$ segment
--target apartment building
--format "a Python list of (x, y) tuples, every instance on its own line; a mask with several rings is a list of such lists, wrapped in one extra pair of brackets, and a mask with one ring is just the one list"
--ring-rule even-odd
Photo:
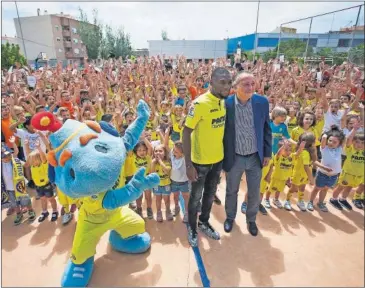
[(15, 28), (19, 40), (23, 34), (27, 58), (29, 60), (34, 60), (42, 52), (46, 53), (48, 59), (56, 59), (65, 63), (70, 64), (77, 62), (82, 62), (87, 53), (85, 45), (82, 42), (79, 31), (80, 22), (69, 15), (59, 14), (49, 14), (45, 11), (42, 16), (38, 8), (37, 16), (26, 17), (14, 18)]

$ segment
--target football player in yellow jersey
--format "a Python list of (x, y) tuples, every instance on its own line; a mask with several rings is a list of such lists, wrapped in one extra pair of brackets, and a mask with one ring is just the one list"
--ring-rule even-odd
[[(229, 94), (232, 84), (232, 77), (230, 73), (227, 69), (219, 67), (212, 72), (211, 81), (211, 90), (195, 99), (190, 108), (185, 124), (183, 135), (183, 147), (185, 158), (187, 175), (192, 184), (192, 189), (188, 206), (188, 216), (189, 220), (188, 237), (189, 242), (192, 247), (197, 247), (197, 226), (205, 234), (209, 237), (216, 240), (220, 239), (220, 236), (209, 223), (210, 213), (222, 168), (222, 163), (224, 151), (223, 140), (225, 125), (226, 112), (224, 100)], [(198, 226), (197, 221), (198, 206), (202, 198), (202, 206)]]
[[(330, 200), (330, 202), (336, 209), (342, 210), (342, 206), (349, 210), (353, 209), (346, 199), (353, 188), (359, 187), (364, 185), (364, 163), (365, 157), (364, 146), (365, 140), (364, 133), (356, 133), (357, 129), (361, 127), (362, 123), (357, 123), (352, 130), (346, 141), (346, 147), (345, 151), (347, 157), (344, 164), (342, 172), (339, 178), (338, 185), (333, 192), (333, 196)], [(342, 196), (339, 200), (338, 197), (342, 192)], [(356, 203), (356, 206), (361, 206), (360, 203)], [(358, 194), (355, 200), (359, 200), (358, 198)]]

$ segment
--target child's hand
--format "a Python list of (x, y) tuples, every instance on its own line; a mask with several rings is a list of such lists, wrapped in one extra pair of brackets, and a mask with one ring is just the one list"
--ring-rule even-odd
[(325, 170), (327, 172), (331, 172), (334, 170), (332, 168), (325, 166), (321, 168), (323, 168), (323, 170)]
[(12, 136), (9, 138), (9, 142), (13, 144), (15, 143), (15, 138), (16, 137)]
[(299, 146), (299, 149), (302, 150), (305, 148), (306, 142), (307, 141), (302, 141)]
[(315, 184), (314, 178), (313, 177), (309, 180), (309, 184), (312, 186), (316, 185)]

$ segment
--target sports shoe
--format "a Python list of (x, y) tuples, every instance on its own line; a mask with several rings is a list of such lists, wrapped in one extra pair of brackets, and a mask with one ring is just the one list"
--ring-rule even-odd
[(306, 210), (305, 204), (303, 200), (301, 200), (297, 202), (297, 205), (302, 212), (305, 212)]
[(322, 202), (323, 203), (318, 203), (317, 205), (322, 212), (328, 212), (328, 208), (326, 207), (326, 203)]
[(196, 230), (191, 229), (190, 225), (189, 227), (188, 225), (188, 241), (192, 248), (193, 247), (197, 247), (198, 245), (198, 234)]
[(18, 225), (21, 224), (22, 218), (23, 220), (23, 215), (24, 214), (20, 213), (18, 215), (17, 213), (15, 220), (14, 221), (14, 225)]
[(55, 222), (58, 218), (58, 211), (57, 213), (56, 211), (52, 213), (51, 222)]
[(286, 202), (285, 200), (284, 207), (287, 211), (291, 211), (292, 209), (290, 201), (287, 200)]
[(311, 202), (310, 200), (307, 204), (307, 210), (312, 211), (314, 211), (314, 208), (312, 200)]
[(65, 213), (62, 217), (62, 224), (65, 225), (69, 223), (71, 221), (72, 217), (72, 213)]
[(157, 211), (156, 220), (158, 222), (163, 222), (162, 211)]
[(244, 214), (246, 214), (247, 208), (247, 203), (245, 202), (243, 202), (241, 206), (241, 212)]
[(180, 211), (180, 207), (178, 205), (176, 206), (175, 204), (174, 213), (173, 214), (175, 217), (179, 215)]
[(47, 212), (42, 212), (38, 219), (39, 224), (40, 223), (44, 221), (49, 215), (49, 214), (48, 210)]
[(170, 209), (167, 209), (165, 213), (166, 215), (166, 220), (171, 221), (173, 220), (173, 214), (172, 214)]
[(352, 210), (352, 207), (350, 203), (345, 199), (339, 199), (339, 203), (348, 210)]
[(329, 201), (331, 205), (335, 207), (335, 208), (339, 210), (343, 210), (343, 208), (339, 202), (338, 199), (333, 198), (332, 197)]
[(264, 206), (269, 209), (271, 209), (270, 199), (265, 199), (264, 202)]
[(277, 208), (282, 209), (283, 207), (282, 203), (277, 199), (275, 199), (274, 198), (273, 203)]
[(364, 209), (364, 207), (362, 201), (363, 200), (356, 199), (358, 200), (353, 200), (353, 203), (356, 208), (360, 209)]
[(264, 206), (260, 203), (259, 206), (259, 210), (263, 215), (267, 215), (267, 211)]
[(133, 210), (135, 210), (137, 208), (136, 201), (132, 201), (134, 202), (129, 203), (129, 208)]
[(153, 213), (152, 208), (147, 208), (147, 215), (148, 219), (153, 219)]
[(28, 210), (29, 219), (28, 217), (29, 221), (34, 221), (36, 217), (36, 214), (34, 210), (30, 210), (29, 212)]
[(204, 234), (210, 238), (214, 239), (215, 240), (219, 240), (220, 238), (220, 236), (218, 232), (214, 230), (214, 228), (208, 223), (210, 222), (200, 222), (199, 220), (198, 225), (198, 227), (200, 231), (204, 233)]

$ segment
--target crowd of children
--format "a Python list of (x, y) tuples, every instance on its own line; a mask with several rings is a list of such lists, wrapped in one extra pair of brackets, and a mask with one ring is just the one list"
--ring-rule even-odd
[[(295, 62), (278, 64), (277, 60), (265, 63), (261, 60), (243, 62), (238, 65), (227, 65), (227, 59), (204, 62), (189, 61), (183, 56), (172, 58), (158, 57), (105, 61), (100, 69), (87, 61), (83, 70), (70, 68), (64, 69), (60, 66), (34, 71), (15, 65), (13, 71), (2, 71), (2, 208), (8, 207), (7, 215), (15, 214), (14, 225), (22, 223), (23, 215), (28, 212), (30, 222), (36, 218), (27, 187), (36, 191), (35, 201), (40, 201), (42, 210), (37, 221), (42, 222), (49, 217), (48, 201), (52, 210), (51, 221), (58, 221), (58, 202), (61, 206), (62, 224), (68, 224), (82, 201), (76, 201), (63, 194), (48, 178), (48, 166), (46, 154), (51, 149), (46, 133), (34, 130), (30, 122), (34, 114), (41, 111), (53, 112), (63, 123), (66, 119), (105, 121), (113, 125), (121, 136), (136, 117), (136, 104), (143, 98), (151, 107), (151, 115), (140, 141), (127, 156), (124, 168), (127, 183), (139, 168), (146, 167), (146, 173), (157, 172), (161, 180), (160, 185), (151, 191), (146, 190), (138, 200), (130, 205), (141, 216), (161, 222), (165, 219), (171, 221), (184, 210), (183, 221), (187, 222), (187, 209), (190, 187), (186, 171), (182, 139), (182, 131), (191, 101), (208, 91), (211, 72), (217, 66), (225, 66), (235, 77), (241, 69), (253, 73), (256, 79), (256, 92), (267, 97), (270, 103), (273, 154), (270, 164), (264, 167), (260, 190), (264, 205), (260, 205), (260, 212), (266, 215), (271, 206), (270, 198), (273, 194), (272, 202), (278, 209), (292, 210), (291, 201), (293, 193), (298, 195), (297, 205), (301, 211), (313, 211), (315, 198), (319, 192), (318, 208), (324, 212), (328, 211), (325, 200), (328, 189), (334, 189), (330, 203), (337, 209), (353, 209), (347, 198), (354, 188), (353, 204), (360, 209), (364, 209), (364, 77), (359, 68), (345, 62), (341, 65), (331, 67), (323, 62), (319, 64), (315, 73), (306, 65), (300, 65)], [(29, 75), (37, 79), (36, 87), (29, 87), (26, 80)], [(308, 203), (304, 202), (306, 188), (311, 190)], [(283, 204), (280, 199), (287, 185), (289, 188)], [(247, 206), (245, 201), (240, 210), (245, 213)], [(184, 199), (185, 206), (180, 209), (180, 198)], [(162, 212), (162, 200), (165, 207), (165, 218)], [(216, 196), (215, 203), (221, 202)], [(319, 77), (317, 69), (323, 76)]]

